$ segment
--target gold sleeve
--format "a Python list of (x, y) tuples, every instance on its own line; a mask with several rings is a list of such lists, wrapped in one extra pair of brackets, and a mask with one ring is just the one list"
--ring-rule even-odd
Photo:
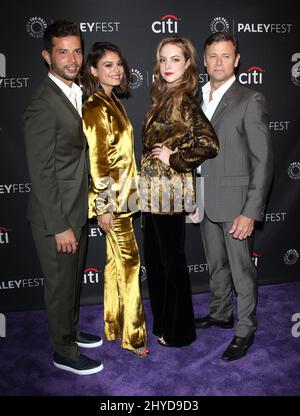
[(83, 108), (83, 129), (87, 139), (89, 147), (90, 169), (91, 181), (89, 195), (89, 218), (101, 215), (107, 212), (111, 212), (115, 210), (114, 203), (115, 199), (112, 194), (112, 184), (113, 180), (110, 175), (110, 167), (108, 157), (108, 149), (109, 139), (112, 134), (107, 110), (104, 106), (94, 105), (91, 103), (87, 103)]
[(215, 157), (218, 153), (219, 149), (219, 142), (215, 132), (211, 124), (205, 116), (202, 110), (198, 108), (197, 112), (193, 114), (187, 122), (189, 126), (186, 135), (186, 140), (183, 141), (182, 145), (178, 147), (178, 151), (170, 156), (170, 166), (178, 172), (187, 172), (197, 167), (207, 159)]

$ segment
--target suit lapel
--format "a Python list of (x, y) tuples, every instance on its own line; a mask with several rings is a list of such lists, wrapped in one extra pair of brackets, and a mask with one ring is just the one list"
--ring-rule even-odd
[(80, 116), (78, 112), (67, 97), (61, 89), (60, 89), (48, 76), (46, 81), (51, 89), (57, 94), (59, 95), (62, 101), (71, 112), (76, 118), (77, 120), (81, 122), (82, 121)]
[(212, 126), (213, 125), (215, 124), (217, 119), (220, 117), (227, 107), (228, 105), (225, 98), (225, 93), (221, 100), (216, 109), (211, 119)]
[(235, 95), (237, 90), (239, 86), (239, 84), (236, 80), (225, 93), (219, 103), (212, 117), (211, 122), (214, 126), (217, 120), (231, 103), (231, 98)]

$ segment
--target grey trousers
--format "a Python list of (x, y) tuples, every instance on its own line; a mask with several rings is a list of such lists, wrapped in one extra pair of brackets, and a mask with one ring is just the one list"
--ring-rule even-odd
[(242, 337), (246, 337), (256, 330), (257, 322), (256, 317), (257, 295), (257, 273), (251, 257), (252, 238), (248, 238), (241, 241), (232, 237), (229, 233), (232, 223), (217, 223), (213, 222), (205, 215), (201, 225), (202, 238), (210, 275), (210, 288), (211, 292), (210, 309), (210, 316), (215, 319), (224, 320), (230, 318), (233, 313), (232, 306), (232, 289), (234, 288), (236, 292), (237, 302), (237, 315), (238, 321), (236, 331), (236, 335)]

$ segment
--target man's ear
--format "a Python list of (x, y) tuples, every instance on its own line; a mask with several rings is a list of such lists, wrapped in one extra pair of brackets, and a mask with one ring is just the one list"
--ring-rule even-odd
[(237, 54), (234, 64), (235, 69), (237, 66), (238, 66), (240, 58), (240, 54)]
[(50, 66), (51, 64), (51, 59), (50, 55), (48, 51), (44, 49), (42, 52), (42, 56), (46, 63)]

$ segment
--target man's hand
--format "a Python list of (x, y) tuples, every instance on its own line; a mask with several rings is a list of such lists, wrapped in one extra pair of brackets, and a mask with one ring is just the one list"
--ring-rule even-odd
[(106, 213), (102, 215), (97, 217), (98, 226), (106, 233), (109, 233), (111, 228), (113, 228), (113, 217), (111, 213)]
[(77, 250), (77, 246), (78, 244), (72, 229), (70, 228), (65, 231), (61, 233), (57, 234), (54, 235), (56, 243), (58, 253), (62, 252), (64, 253), (75, 254)]
[(248, 217), (243, 215), (240, 215), (234, 219), (233, 224), (229, 232), (232, 236), (234, 238), (241, 240), (245, 239), (251, 235), (253, 231), (254, 227), (254, 219), (252, 219)]
[(164, 163), (169, 166), (170, 165), (169, 160), (170, 155), (177, 152), (178, 150), (178, 148), (177, 148), (173, 151), (167, 147), (163, 145), (154, 145), (152, 149), (152, 154), (153, 158), (156, 158), (160, 160)]

